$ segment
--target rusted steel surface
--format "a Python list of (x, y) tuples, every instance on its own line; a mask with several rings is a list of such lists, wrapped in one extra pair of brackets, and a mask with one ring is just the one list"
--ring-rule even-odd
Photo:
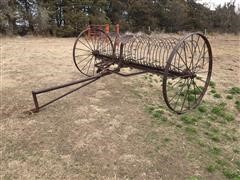
[[(88, 28), (80, 33), (74, 44), (73, 51), (73, 56), (74, 64), (81, 73), (87, 77), (87, 79), (78, 81), (78, 83), (91, 80), (94, 81), (103, 76), (114, 73), (125, 77), (135, 75), (146, 73), (151, 73), (163, 76), (162, 90), (164, 99), (168, 107), (173, 111), (180, 114), (197, 107), (201, 101), (206, 91), (209, 84), (212, 72), (212, 52), (210, 44), (207, 38), (202, 33), (192, 33), (182, 38), (171, 37), (165, 38), (157, 36), (139, 35), (125, 35), (121, 36), (116, 33), (107, 33), (103, 30), (99, 29), (94, 29), (96, 35), (92, 36), (88, 36), (92, 28)], [(34, 102), (37, 110), (42, 107), (48, 105), (48, 103), (39, 107), (35, 94), (46, 92), (57, 89), (59, 87), (54, 87), (52, 88), (43, 90), (33, 93)], [(121, 73), (121, 69), (126, 67), (137, 69), (139, 71), (128, 74)], [(49, 102), (51, 103), (61, 98), (61, 97)], [(59, 88), (65, 87), (67, 85), (64, 85)], [(80, 86), (77, 90), (84, 86)]]

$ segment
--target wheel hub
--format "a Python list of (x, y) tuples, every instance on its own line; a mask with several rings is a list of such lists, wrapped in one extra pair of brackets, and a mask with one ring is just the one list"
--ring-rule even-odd
[(93, 50), (92, 53), (92, 55), (96, 56), (99, 55), (100, 51), (99, 53), (99, 50)]
[(185, 79), (189, 79), (187, 78), (193, 79), (197, 77), (196, 73), (195, 72), (191, 72), (191, 71), (187, 69), (183, 71), (184, 76), (183, 74), (182, 78)]

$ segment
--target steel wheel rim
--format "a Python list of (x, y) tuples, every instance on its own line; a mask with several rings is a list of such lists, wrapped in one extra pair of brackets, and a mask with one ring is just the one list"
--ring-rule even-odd
[[(202, 100), (203, 97), (206, 92), (211, 78), (212, 70), (212, 52), (210, 44), (206, 37), (200, 33), (192, 33), (181, 40), (174, 48), (167, 62), (165, 69), (163, 80), (163, 96), (166, 103), (169, 108), (173, 111), (179, 114), (185, 113), (186, 112), (192, 109), (194, 109), (199, 105)], [(193, 37), (195, 36), (197, 37), (196, 44), (191, 44), (194, 48), (194, 53), (197, 47), (199, 51), (199, 49), (200, 45), (198, 45), (200, 39), (201, 39), (203, 47), (202, 48), (204, 47), (204, 54), (203, 56), (198, 58), (197, 62), (202, 60), (203, 59), (203, 68), (207, 66), (207, 72), (205, 72), (206, 77), (205, 81), (201, 79), (201, 81), (200, 79), (201, 75), (200, 77), (201, 72), (196, 69), (200, 65), (196, 64), (193, 64), (196, 65), (195, 69), (191, 72), (196, 71), (196, 77), (190, 80), (186, 79), (182, 86), (187, 86), (187, 92), (186, 92), (184, 97), (182, 106), (178, 109), (177, 110), (176, 105), (173, 105), (171, 101), (172, 101), (169, 91), (168, 85), (170, 78), (168, 75), (173, 63), (175, 63), (176, 59), (173, 59), (178, 55), (175, 55), (180, 53), (178, 52), (184, 45), (185, 48), (187, 43), (190, 49), (191, 48), (188, 43), (188, 39)], [(202, 81), (203, 81), (204, 85), (201, 89), (195, 85), (193, 85), (194, 89), (194, 97), (189, 98), (189, 94), (193, 91), (189, 87), (189, 83), (191, 88), (192, 85), (193, 84), (197, 82)], [(191, 100), (188, 99), (194, 98), (195, 99), (194, 103), (190, 104), (187, 108), (185, 108), (186, 98), (187, 95), (187, 102)], [(177, 89), (180, 91), (174, 94), (179, 94), (176, 96), (182, 96), (183, 87), (182, 89)], [(206, 51), (208, 55), (207, 60), (208, 61), (205, 65), (204, 61), (207, 59), (206, 58), (202, 58), (206, 53)], [(199, 88), (199, 90), (197, 90), (201, 93), (196, 95), (196, 89)], [(186, 66), (189, 71), (192, 69), (188, 67), (187, 63)], [(192, 68), (195, 68), (194, 67), (192, 62)], [(187, 58), (188, 59), (188, 55), (185, 55)], [(192, 60), (194, 58), (194, 54), (193, 56)]]
[[(103, 48), (104, 43), (106, 43), (105, 50), (108, 50), (110, 55), (112, 56), (113, 54), (113, 46), (112, 42), (110, 38), (103, 30), (97, 29), (95, 30), (99, 36), (94, 36), (89, 39), (88, 38), (88, 33), (90, 29), (91, 28), (86, 29), (80, 33), (75, 42), (73, 48), (73, 60), (76, 67), (82, 74), (88, 77), (94, 76), (98, 73), (97, 68), (94, 66), (98, 63), (102, 61), (99, 59), (92, 53), (95, 51), (103, 51), (104, 46)], [(100, 41), (104, 39), (103, 43)], [(81, 48), (78, 47), (79, 43)], [(84, 64), (81, 67), (80, 64)], [(85, 42), (83, 40), (84, 38)], [(79, 61), (80, 58), (80, 63)]]

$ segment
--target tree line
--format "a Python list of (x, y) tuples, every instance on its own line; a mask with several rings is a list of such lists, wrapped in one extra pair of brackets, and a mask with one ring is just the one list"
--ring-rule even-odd
[(50, 0), (0, 0), (0, 34), (18, 34), (23, 35), (27, 34), (42, 35), (51, 35), (63, 37), (69, 37), (78, 35), (80, 31), (84, 29), (90, 22), (93, 24), (120, 24), (121, 32), (128, 31), (136, 32), (141, 31), (145, 32), (154, 31), (176, 32), (181, 31), (203, 31), (206, 29), (211, 32), (215, 32), (238, 33), (240, 30), (240, 10), (236, 8), (235, 1), (233, 0), (221, 6), (219, 5), (215, 10), (211, 10), (208, 6), (199, 3), (195, 0)]

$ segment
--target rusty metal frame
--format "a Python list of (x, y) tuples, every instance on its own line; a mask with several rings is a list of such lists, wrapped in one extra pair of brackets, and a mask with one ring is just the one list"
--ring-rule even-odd
[[(38, 90), (34, 91), (32, 91), (32, 95), (35, 107), (34, 109), (30, 110), (30, 111), (35, 113), (38, 112), (39, 112), (39, 110), (48, 105), (51, 104), (56, 101), (76, 91), (94, 82), (99, 79), (99, 78), (104, 76), (108, 74), (109, 73), (102, 73), (93, 77), (88, 78), (79, 80), (66, 83), (61, 85), (55, 86), (48, 88)], [(38, 100), (37, 95), (44, 93), (50, 92), (53, 91), (67, 87), (72, 86), (78, 84), (82, 84), (80, 83), (84, 83), (84, 84), (83, 84), (80, 86), (67, 92), (60, 96), (49, 101), (42, 105), (39, 105), (39, 104)], [(84, 82), (87, 82), (85, 83)]]
[[(90, 84), (107, 75), (113, 74), (114, 73), (123, 77), (126, 77), (138, 75), (146, 73), (149, 73), (146, 71), (142, 71), (133, 73), (125, 74), (121, 73), (117, 71), (106, 70), (92, 77), (87, 78), (78, 80), (76, 81), (68, 82), (64, 84), (47, 88), (32, 91), (32, 95), (35, 107), (35, 108), (30, 110), (30, 112), (35, 113), (39, 112), (39, 110), (55, 102), (56, 101), (61, 99), (66, 96), (71, 94), (76, 91)], [(39, 102), (37, 96), (38, 95), (45, 93), (54, 91), (60, 89), (61, 89), (75, 85), (77, 85), (78, 84), (82, 84), (78, 87), (71, 90), (67, 92), (62, 95), (55, 98), (41, 105), (39, 105)], [(83, 84), (81, 83), (85, 83)]]
[[(73, 53), (74, 64), (81, 73), (88, 77), (87, 78), (40, 90), (32, 91), (32, 94), (35, 108), (30, 111), (35, 112), (39, 112), (40, 109), (86, 86), (94, 82), (100, 78), (112, 74), (116, 74), (125, 77), (133, 76), (147, 73), (151, 73), (163, 76), (163, 97), (168, 107), (173, 111), (179, 114), (183, 113), (186, 111), (197, 107), (201, 101), (206, 91), (209, 84), (212, 72), (212, 52), (210, 44), (207, 38), (200, 33), (192, 33), (179, 40), (175, 38), (152, 38), (148, 36), (133, 37), (128, 35), (120, 37), (119, 35), (111, 37), (102, 30), (97, 29), (99, 37), (88, 39), (85, 38), (85, 45), (82, 39), (89, 32), (89, 28), (81, 32), (74, 44)], [(200, 80), (204, 82), (204, 86), (198, 98), (195, 93), (195, 99), (194, 104), (191, 105), (188, 99), (188, 106), (186, 107), (185, 102), (189, 97), (189, 88), (193, 85), (194, 91), (198, 88), (200, 90), (195, 81), (201, 72), (199, 70), (199, 61), (203, 66), (207, 65), (207, 72), (206, 80)], [(80, 86), (67, 92), (60, 96), (49, 101), (42, 105), (39, 105), (37, 95), (53, 91), (71, 86), (81, 84)], [(89, 66), (87, 71), (79, 66), (76, 59), (78, 55), (74, 52), (77, 50), (81, 50), (81, 48), (77, 48), (78, 43), (82, 43), (85, 47), (89, 46), (90, 55), (90, 59), (84, 67)], [(168, 91), (168, 81), (180, 78), (180, 81), (184, 81), (183, 85), (179, 83), (180, 85), (185, 87), (180, 88), (180, 92), (176, 92), (177, 100), (174, 105), (170, 103), (172, 100)], [(139, 70), (137, 72), (129, 73), (120, 73), (121, 69), (127, 67)], [(186, 88), (183, 101), (183, 104), (180, 104), (180, 109), (176, 108), (179, 100), (184, 88)], [(89, 68), (93, 60), (94, 60), (93, 66), (97, 68), (96, 74), (89, 74)], [(194, 64), (193, 59), (197, 50), (200, 55), (195, 59), (196, 63)], [(117, 65), (117, 67), (113, 69), (109, 68), (113, 65)], [(96, 44), (91, 46), (89, 41)], [(96, 63), (96, 59), (100, 60), (100, 62)], [(200, 38), (202, 42), (200, 46)], [(97, 40), (101, 40), (100, 44)], [(205, 56), (208, 56), (206, 60)]]

